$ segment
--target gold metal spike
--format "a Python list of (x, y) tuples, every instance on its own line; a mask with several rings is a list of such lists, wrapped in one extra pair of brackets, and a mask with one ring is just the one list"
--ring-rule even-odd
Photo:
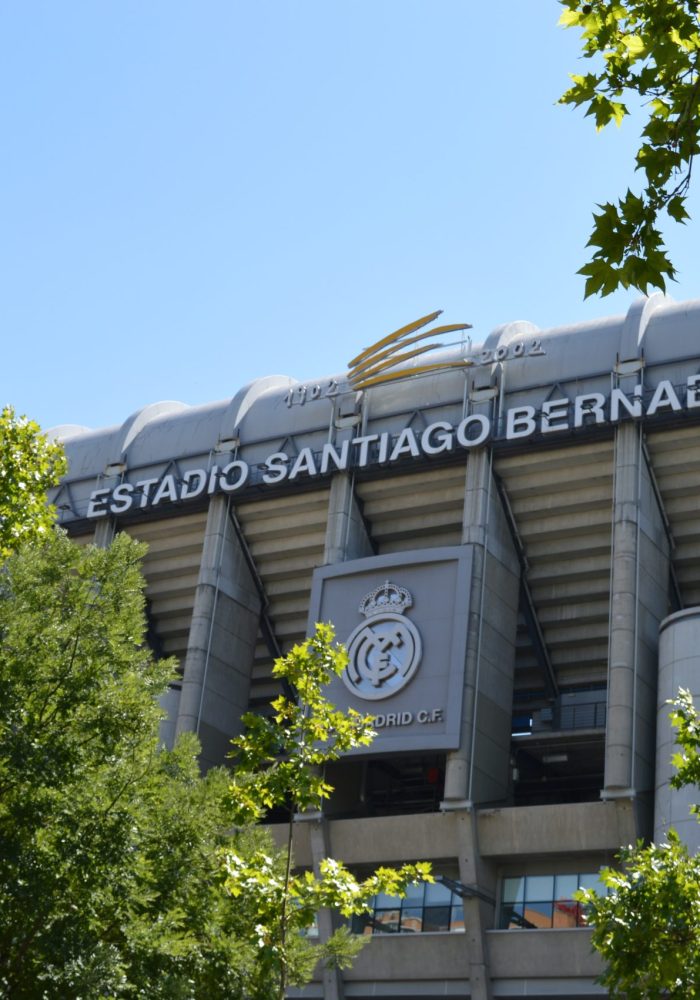
[(434, 321), (442, 312), (442, 310), (438, 310), (413, 322), (397, 330), (383, 338), (375, 344), (365, 349), (348, 363), (348, 368), (351, 369), (385, 346), (398, 340), (414, 332), (424, 326)]
[[(374, 367), (377, 363), (393, 354), (397, 348), (403, 349), (409, 345), (439, 334), (472, 329), (471, 324), (453, 324), (437, 327), (408, 338), (404, 339), (399, 343), (393, 344), (384, 350), (374, 354), (362, 363), (354, 367), (350, 373), (350, 377), (354, 380), (359, 376), (364, 374)], [(445, 346), (440, 344), (432, 344), (429, 349)]]
[(427, 338), (431, 338), (435, 335), (433, 330), (429, 330), (420, 333), (401, 341), (401, 344), (393, 344), (381, 351), (373, 355), (362, 363), (351, 370), (350, 374), (353, 378), (372, 368), (381, 361), (388, 357), (395, 355), (398, 347), (402, 349)]
[[(443, 325), (427, 330), (420, 329), (433, 322), (443, 311), (437, 310), (395, 331), (364, 350), (349, 363), (348, 377), (351, 387), (359, 389), (429, 371), (437, 371), (441, 369), (460, 368), (470, 365), (472, 361), (439, 362), (410, 369), (406, 368), (407, 363), (427, 353), (446, 346), (433, 340), (436, 336), (471, 329), (471, 324), (464, 323)], [(417, 347), (412, 346), (428, 339), (432, 341)]]
[(394, 354), (379, 363), (365, 367), (361, 372), (350, 372), (350, 381), (352, 385), (358, 380), (373, 376), (384, 370), (392, 368), (399, 364), (404, 363), (426, 352), (442, 347), (444, 345), (431, 343), (405, 352)]
[(426, 365), (417, 367), (412, 369), (386, 373), (358, 382), (352, 386), (356, 389), (365, 389), (375, 385), (401, 379), (405, 379), (414, 375), (421, 374), (453, 368), (463, 368), (471, 366), (475, 363), (469, 359), (464, 359), (460, 361), (437, 363), (433, 365)]

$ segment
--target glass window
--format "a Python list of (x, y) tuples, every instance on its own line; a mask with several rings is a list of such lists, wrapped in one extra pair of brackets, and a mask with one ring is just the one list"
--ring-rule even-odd
[(420, 883), (412, 883), (407, 888), (405, 897), (402, 904), (404, 907), (412, 905), (422, 906), (426, 884), (422, 882)]
[(579, 877), (579, 888), (584, 889), (593, 889), (600, 895), (607, 894), (607, 887), (601, 882), (599, 873), (591, 873), (589, 874), (581, 874)]
[(464, 916), (461, 898), (441, 883), (416, 883), (410, 886), (404, 899), (383, 894), (374, 896), (371, 913), (353, 918), (352, 929), (354, 933), (363, 934), (441, 932), (464, 932)]
[(446, 886), (438, 882), (425, 884), (425, 906), (441, 904), (449, 904), (452, 896), (451, 890)]
[(503, 884), (503, 902), (522, 902), (525, 897), (525, 880), (523, 876), (518, 878), (505, 878)]
[(526, 876), (526, 898), (533, 900), (550, 900), (553, 898), (554, 884), (554, 876)]
[(525, 927), (530, 925), (525, 923), (524, 908), (522, 903), (515, 903), (511, 904), (503, 903), (501, 910), (501, 915), (499, 925), (500, 929), (507, 929)]
[(449, 931), (450, 927), (450, 905), (438, 907), (432, 906), (426, 906), (424, 909), (423, 930), (436, 932), (441, 931)]
[(465, 930), (463, 905), (461, 901), (457, 903), (452, 902), (450, 921), (450, 932), (464, 932)]
[(585, 919), (582, 906), (573, 898), (578, 888), (592, 888), (601, 893), (606, 891), (599, 878), (599, 872), (585, 872), (554, 875), (532, 875), (503, 878), (502, 897), (498, 925), (502, 929), (524, 929), (573, 928), (585, 926)]
[(376, 907), (383, 909), (399, 907), (401, 906), (401, 898), (397, 896), (391, 896), (383, 893), (376, 895)]
[(553, 907), (553, 902), (537, 901), (526, 901), (524, 909), (524, 916), (529, 928), (549, 929), (552, 925)]
[(395, 933), (399, 931), (400, 917), (400, 908), (395, 909), (376, 909), (374, 912), (374, 925), (375, 933)]
[(574, 894), (579, 888), (579, 875), (557, 875), (555, 878), (555, 884), (554, 899), (572, 899)]
[(425, 926), (424, 919), (424, 912), (422, 907), (404, 907), (401, 913), (401, 922), (400, 929), (402, 933), (417, 933), (431, 928)]

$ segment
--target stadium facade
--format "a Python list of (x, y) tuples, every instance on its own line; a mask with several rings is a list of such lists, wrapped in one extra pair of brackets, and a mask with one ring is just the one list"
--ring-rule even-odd
[[(330, 692), (334, 701), (375, 715), (376, 742), (328, 769), (336, 792), (324, 814), (300, 817), (295, 827), (296, 863), (312, 867), (325, 855), (340, 857), (360, 873), (380, 863), (430, 859), (441, 882), (415, 888), (405, 901), (379, 897), (361, 929), (372, 938), (350, 971), (322, 973), (300, 996), (312, 998), (591, 997), (603, 995), (594, 979), (601, 969), (572, 893), (591, 883), (621, 844), (663, 833), (670, 821), (695, 836), (682, 795), (669, 790), (671, 740), (664, 702), (680, 685), (697, 691), (700, 654), (700, 301), (680, 304), (656, 295), (633, 304), (626, 316), (542, 331), (523, 321), (500, 326), (480, 345), (463, 344), (431, 356), (444, 369), (425, 373), (415, 363), (397, 380), (355, 391), (344, 375), (303, 383), (282, 375), (259, 379), (222, 402), (193, 407), (171, 402), (148, 405), (117, 427), (95, 431), (67, 425), (51, 432), (65, 442), (71, 469), (54, 497), (61, 523), (77, 540), (105, 544), (120, 530), (149, 543), (145, 564), (151, 640), (156, 651), (178, 656), (182, 675), (169, 694), (167, 738), (182, 730), (199, 732), (205, 765), (222, 762), (245, 710), (263, 711), (277, 692), (271, 661), (309, 633), (315, 620), (332, 620), (350, 652), (349, 667)], [(319, 934), (329, 934), (332, 917), (320, 914)]]

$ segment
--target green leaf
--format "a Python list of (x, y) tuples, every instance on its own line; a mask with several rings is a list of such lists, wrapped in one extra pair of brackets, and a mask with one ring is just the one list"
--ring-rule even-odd
[(12, 407), (6, 406), (0, 412), (0, 559), (7, 556), (22, 544), (44, 538), (54, 523), (55, 509), (47, 505), (47, 491), (57, 484), (67, 468), (63, 449), (57, 443), (48, 441), (35, 422), (16, 415)]
[(636, 34), (627, 34), (622, 36), (620, 40), (630, 56), (634, 58), (640, 58), (645, 53), (646, 49), (644, 41), (640, 35)]
[(581, 21), (581, 15), (577, 10), (571, 9), (566, 9), (561, 14), (558, 23), (560, 26), (567, 27), (577, 26)]
[(572, 77), (573, 85), (560, 97), (560, 103), (585, 107), (584, 115), (593, 118), (598, 131), (613, 120), (619, 126), (632, 108), (642, 116), (642, 140), (635, 156), (635, 166), (643, 172), (646, 185), (640, 196), (644, 209), (621, 200), (618, 220), (596, 220), (588, 246), (595, 247), (593, 258), (610, 266), (604, 271), (599, 268), (586, 276), (586, 295), (607, 294), (616, 288), (636, 287), (645, 292), (650, 288), (665, 289), (666, 281), (675, 277), (675, 267), (661, 248), (659, 217), (665, 208), (670, 220), (683, 223), (687, 218), (684, 202), (690, 184), (693, 159), (700, 151), (700, 104), (697, 91), (699, 73), (696, 54), (700, 47), (700, 14), (697, 4), (678, 0), (600, 0), (586, 4), (578, 0), (564, 0), (561, 23), (583, 27), (581, 55), (594, 63), (597, 72)]
[(675, 196), (669, 200), (666, 207), (668, 213), (675, 221), (683, 224), (689, 217), (689, 216), (684, 206), (686, 199), (680, 196)]

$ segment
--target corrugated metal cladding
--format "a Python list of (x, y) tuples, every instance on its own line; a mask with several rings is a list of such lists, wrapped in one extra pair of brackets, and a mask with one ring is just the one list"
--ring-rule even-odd
[[(402, 692), (369, 704), (380, 732), (372, 751), (328, 769), (337, 791), (324, 813), (295, 824), (295, 858), (303, 866), (335, 853), (360, 870), (379, 862), (426, 857), (451, 882), (431, 909), (427, 897), (404, 917), (400, 902), (379, 906), (365, 930), (373, 939), (350, 971), (319, 976), (300, 996), (330, 999), (377, 997), (601, 996), (589, 935), (560, 886), (587, 883), (622, 843), (664, 828), (678, 812), (665, 768), (670, 738), (658, 700), (659, 634), (664, 634), (664, 691), (675, 671), (693, 683), (691, 656), (700, 602), (700, 301), (679, 304), (656, 295), (633, 304), (625, 316), (542, 331), (524, 321), (499, 327), (467, 354), (463, 345), (423, 357), (447, 367), (355, 392), (343, 374), (302, 383), (285, 375), (260, 379), (223, 401), (193, 407), (171, 402), (149, 405), (119, 426), (96, 432), (68, 426), (53, 432), (65, 441), (71, 470), (55, 496), (60, 522), (79, 540), (107, 544), (118, 530), (144, 541), (150, 639), (159, 654), (177, 656), (181, 680), (169, 699), (172, 730), (198, 731), (204, 767), (221, 761), (247, 707), (262, 712), (278, 691), (271, 663), (307, 634), (326, 587), (348, 595), (346, 633), (361, 626), (360, 599), (367, 590), (410, 578), (423, 590), (409, 610), (389, 618), (393, 632), (361, 632), (378, 655), (368, 674), (378, 688), (402, 660), (411, 635), (431, 635), (416, 674), (430, 669), (431, 704), (410, 704), (411, 672)], [(431, 560), (444, 567), (470, 553), (453, 593), (429, 592)], [(457, 738), (432, 738), (447, 710), (458, 713)], [(439, 702), (443, 676), (461, 678), (450, 705)]]

